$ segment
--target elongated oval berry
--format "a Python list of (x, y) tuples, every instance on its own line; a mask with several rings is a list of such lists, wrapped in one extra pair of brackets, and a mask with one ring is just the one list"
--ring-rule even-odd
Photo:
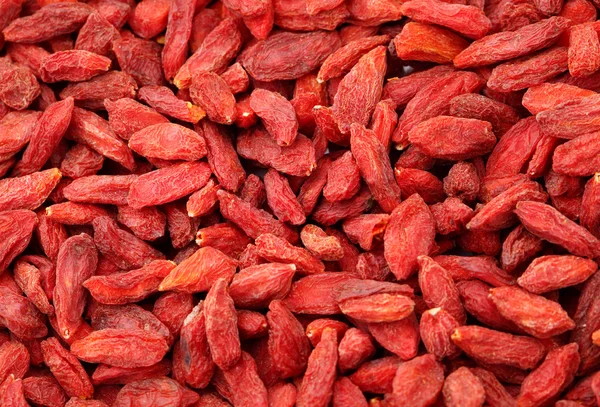
[[(414, 194), (395, 208), (391, 215), (384, 237), (384, 251), (385, 257), (393, 274), (400, 280), (408, 279), (418, 268), (417, 258), (422, 255), (429, 255), (433, 247), (435, 234), (435, 223), (432, 215), (420, 196)], [(417, 240), (411, 238), (416, 235), (421, 237)]]
[(341, 81), (333, 101), (332, 108), (332, 112), (341, 132), (347, 134), (350, 130), (350, 125), (353, 123), (361, 124), (366, 126), (381, 96), (383, 85), (383, 80), (386, 69), (386, 50), (383, 46), (379, 46), (362, 57), (350, 71)]
[(482, 406), (486, 399), (486, 395), (484, 387), (480, 379), (475, 375), (466, 367), (462, 367), (448, 375), (444, 383), (443, 390), (443, 394), (445, 402), (448, 407), (457, 407), (462, 406), (469, 407)]
[(519, 201), (535, 201), (544, 202), (548, 199), (547, 194), (542, 191), (540, 185), (531, 181), (528, 181), (511, 187), (491, 200), (482, 208), (477, 212), (467, 225), (467, 228), (471, 230), (490, 231), (500, 230), (512, 225), (517, 219), (513, 213)]
[(74, 355), (64, 348), (56, 338), (52, 337), (40, 343), (41, 350), (44, 362), (48, 367), (58, 382), (69, 396), (86, 398), (92, 396), (94, 389), (88, 375), (81, 364)]
[(521, 388), (517, 401), (518, 405), (540, 405), (554, 398), (571, 383), (579, 366), (580, 360), (577, 344), (572, 343), (550, 351), (540, 366), (527, 376), (523, 382)]
[[(301, 33), (281, 32), (270, 36), (267, 40), (259, 42), (248, 48), (240, 55), (241, 63), (251, 77), (255, 79), (264, 81), (296, 79), (314, 70), (334, 51), (340, 47), (341, 42), (337, 32), (314, 31), (309, 33)], [(303, 64), (297, 64), (298, 60), (303, 60)]]
[(79, 359), (92, 363), (105, 363), (113, 366), (134, 368), (151, 366), (160, 361), (169, 349), (165, 336), (139, 329), (117, 329), (109, 328), (95, 331), (84, 338), (74, 342), (71, 346), (71, 353)]
[(309, 224), (304, 226), (300, 234), (300, 237), (304, 246), (312, 253), (316, 256), (325, 261), (332, 261), (341, 260), (344, 256), (344, 249), (339, 239), (334, 236), (330, 236), (324, 231), (317, 226)]
[(44, 338), (48, 333), (48, 329), (45, 323), (43, 316), (32, 302), (18, 292), (19, 288), (15, 285), (14, 289), (6, 287), (0, 287), (0, 322), (16, 335), (21, 338), (25, 339)]
[(427, 351), (435, 356), (439, 361), (446, 357), (453, 358), (461, 352), (451, 340), (450, 336), (454, 330), (460, 325), (448, 312), (441, 308), (434, 308), (424, 312), (421, 317), (419, 326), (421, 339)]
[(428, 354), (413, 359), (400, 365), (393, 382), (393, 392), (385, 397), (387, 401), (393, 404), (399, 402), (407, 402), (411, 405), (418, 406), (426, 406), (432, 403), (438, 396), (441, 392), (444, 380), (444, 372), (441, 364), (435, 360), (434, 355)]
[(525, 201), (517, 204), (515, 212), (523, 224), (530, 232), (539, 237), (552, 243), (557, 244), (562, 246), (575, 255), (593, 258), (598, 256), (600, 241), (585, 229), (572, 221), (568, 219), (554, 208), (541, 202)]
[(64, 34), (72, 33), (81, 27), (92, 12), (93, 8), (83, 3), (58, 3), (46, 6), (29, 16), (16, 19), (4, 29), (3, 33), (7, 41), (22, 43), (37, 43), (45, 41)]
[(267, 319), (269, 324), (268, 339), (268, 354), (275, 372), (281, 378), (293, 377), (306, 369), (310, 352), (310, 344), (302, 325), (284, 304), (278, 300), (273, 300), (269, 306), (269, 310), (267, 313)]
[(216, 249), (211, 247), (204, 247), (199, 249), (189, 257), (176, 266), (163, 280), (158, 287), (159, 291), (166, 291), (171, 290), (189, 293), (208, 291), (218, 279), (224, 278), (228, 281), (232, 278), (236, 270), (237, 262)]
[(392, 137), (397, 149), (405, 149), (409, 144), (409, 132), (417, 125), (421, 122), (438, 116), (448, 114), (450, 107), (450, 103), (453, 98), (464, 93), (471, 93), (480, 89), (484, 83), (483, 79), (475, 73), (458, 71), (459, 72), (445, 72), (435, 75), (434, 73), (430, 79), (421, 86), (411, 99), (407, 103), (406, 108), (398, 121), (398, 125), (395, 130)]
[(380, 45), (384, 45), (391, 39), (386, 35), (380, 35), (358, 39), (349, 42), (339, 49), (328, 56), (321, 66), (318, 73), (317, 78), (320, 82), (325, 82), (333, 78), (341, 76), (346, 73), (358, 62), (360, 58), (374, 48)]
[(182, 386), (176, 381), (166, 377), (159, 377), (150, 379), (135, 381), (127, 384), (117, 393), (113, 404), (117, 406), (136, 405), (142, 404), (155, 405), (162, 403), (166, 403), (176, 405), (195, 403), (199, 400), (198, 394)]
[(438, 63), (450, 63), (454, 58), (457, 55), (469, 45), (465, 39), (454, 33), (441, 27), (414, 22), (410, 22), (404, 26), (402, 30), (394, 39), (394, 44), (396, 52), (401, 59), (405, 60), (426, 61)]
[(254, 90), (250, 97), (250, 106), (261, 120), (267, 130), (275, 139), (278, 145), (283, 146), (287, 146), (293, 143), (297, 135), (298, 129), (298, 121), (293, 107), (287, 99), (279, 94), (268, 90), (259, 88)]
[(540, 294), (578, 284), (584, 281), (593, 274), (594, 274), (598, 267), (595, 261), (574, 256), (564, 255), (549, 255), (535, 258), (522, 275), (517, 279), (517, 283), (528, 291), (536, 294)]
[(237, 327), (237, 316), (234, 306), (234, 302), (228, 291), (228, 283), (226, 279), (221, 278), (214, 283), (207, 295), (204, 304), (204, 312), (206, 320), (206, 334), (208, 343), (211, 353), (212, 359), (218, 367), (225, 370), (229, 369), (237, 363), (241, 356), (241, 348), (238, 328)]
[(473, 119), (458, 118), (449, 116), (439, 116), (422, 122), (411, 130), (408, 136), (411, 143), (428, 156), (435, 158), (458, 161), (473, 158), (490, 152), (496, 144), (496, 138), (492, 131), (492, 127), (489, 122)]
[(326, 407), (333, 396), (333, 387), (335, 379), (338, 358), (336, 333), (328, 327), (323, 333), (321, 340), (312, 352), (309, 358), (304, 380), (298, 391), (297, 399), (296, 403), (298, 407)]
[(533, 24), (526, 25), (514, 31), (510, 30), (490, 35), (475, 41), (454, 59), (455, 66), (462, 69), (475, 66), (489, 65), (521, 56), (530, 54), (532, 52), (546, 47), (554, 43), (559, 36), (569, 27), (569, 20), (562, 17), (553, 17)]
[(294, 243), (299, 239), (297, 233), (287, 225), (277, 220), (269, 213), (256, 207), (234, 195), (222, 190), (217, 192), (223, 217), (234, 223), (250, 237), (255, 239), (263, 234), (268, 233), (287, 240)]
[(237, 119), (237, 111), (235, 107), (235, 98), (225, 81), (218, 75), (212, 72), (201, 72), (193, 76), (192, 83), (190, 90), (190, 98), (205, 110), (210, 120), (217, 123), (226, 124), (231, 124)]
[(40, 67), (40, 75), (42, 80), (47, 83), (63, 81), (77, 82), (86, 81), (97, 75), (106, 72), (110, 68), (111, 60), (103, 56), (95, 54), (91, 52), (82, 50), (69, 50), (65, 51), (59, 51), (44, 58)]
[(207, 153), (206, 144), (202, 136), (194, 131), (173, 123), (165, 123), (152, 125), (141, 130), (133, 134), (129, 140), (129, 147), (142, 156), (167, 160), (174, 160), (195, 161), (204, 157)]
[(385, 212), (390, 213), (397, 207), (400, 202), (400, 196), (401, 192), (399, 187), (395, 180), (393, 172), (385, 146), (379, 141), (374, 133), (364, 127), (354, 123), (351, 126), (351, 150), (361, 174), (375, 198)]
[[(360, 189), (361, 183), (361, 178), (359, 168), (351, 152), (349, 150), (333, 162), (327, 161), (323, 162), (323, 167), (322, 171), (326, 171), (326, 182), (322, 190), (324, 198), (329, 202), (337, 202), (349, 199), (356, 195)], [(309, 191), (305, 191), (307, 194)]]
[(522, 336), (517, 336), (477, 326), (463, 326), (455, 329), (451, 336), (452, 341), (461, 349), (469, 355), (487, 363), (494, 364), (504, 364), (524, 369), (530, 369), (536, 366), (541, 359), (545, 356), (546, 350), (542, 342), (534, 338)]
[(242, 270), (234, 276), (229, 289), (230, 294), (234, 301), (236, 306), (244, 308), (265, 308), (272, 300), (283, 299), (287, 294), (291, 288), (292, 279), (297, 267), (293, 264), (267, 263), (249, 267)]
[(208, 182), (211, 172), (209, 166), (204, 162), (191, 162), (179, 164), (149, 172), (135, 179), (131, 185), (128, 198), (128, 204), (135, 208), (140, 208), (153, 205), (158, 205), (174, 201), (191, 193), (201, 188)]
[(182, 355), (183, 364), (182, 368), (186, 383), (195, 388), (203, 388), (207, 386), (214, 372), (215, 366), (211, 355), (206, 333), (206, 319), (203, 309), (203, 302), (200, 302), (186, 318), (181, 329), (180, 340), (177, 346)]
[(83, 285), (98, 302), (104, 304), (122, 304), (139, 301), (158, 291), (159, 285), (162, 281), (172, 270), (176, 266), (173, 262), (164, 260), (156, 260), (149, 263), (140, 269), (134, 270), (127, 272), (105, 276), (94, 276), (86, 280)]
[(86, 145), (106, 157), (119, 163), (125, 167), (131, 170), (135, 167), (134, 159), (132, 154), (125, 143), (116, 136), (110, 127), (109, 123), (98, 115), (92, 112), (76, 107), (75, 106), (69, 129), (65, 137)]
[(52, 153), (59, 143), (65, 134), (71, 121), (74, 108), (74, 99), (69, 97), (62, 101), (55, 102), (46, 109), (31, 131), (29, 143), (23, 154), (21, 159), (12, 171), (13, 176), (21, 176), (31, 174), (42, 169), (45, 163), (49, 160)]
[(405, 296), (397, 294), (387, 294), (375, 294), (361, 298), (349, 299), (343, 301), (339, 304), (342, 312), (350, 317), (361, 321), (377, 323), (382, 322), (394, 322), (405, 318), (411, 314), (414, 308), (414, 302), (409, 298)]
[(56, 313), (56, 317), (61, 336), (67, 339), (76, 332), (83, 320), (82, 316), (86, 302), (86, 293), (82, 284), (96, 273), (98, 257), (97, 250), (91, 237), (85, 233), (68, 239), (61, 245), (58, 255), (56, 267), (56, 284), (53, 295), (53, 301)]
[(141, 267), (153, 260), (162, 259), (166, 256), (128, 231), (119, 228), (114, 220), (107, 216), (95, 218), (92, 223), (94, 230), (94, 242), (99, 251), (107, 258), (116, 265), (122, 269), (132, 269)]
[(490, 297), (502, 315), (513, 322), (527, 333), (538, 338), (548, 338), (565, 332), (574, 328), (576, 324), (569, 317), (559, 304), (543, 297), (529, 293), (519, 288), (513, 287), (498, 287), (490, 290)]
[(208, 160), (211, 170), (218, 180), (220, 185), (227, 190), (232, 192), (236, 192), (244, 182), (246, 175), (245, 171), (240, 162), (229, 134), (225, 130), (224, 128), (208, 121), (202, 121), (203, 134), (208, 150)]
[(256, 247), (259, 255), (269, 261), (295, 264), (299, 273), (306, 274), (313, 274), (322, 273), (325, 268), (323, 264), (319, 259), (315, 257), (306, 249), (294, 246), (287, 241), (273, 234), (266, 233), (259, 236), (255, 239)]
[(116, 134), (123, 139), (129, 140), (134, 133), (154, 124), (165, 123), (170, 121), (153, 109), (140, 103), (128, 98), (123, 98), (116, 100), (105, 99), (104, 104), (108, 114), (109, 125)]
[(420, 256), (418, 259), (420, 269), (418, 279), (424, 300), (430, 308), (441, 308), (448, 312), (460, 324), (466, 323), (466, 315), (459, 296), (459, 292), (447, 270), (446, 270), (428, 256)]

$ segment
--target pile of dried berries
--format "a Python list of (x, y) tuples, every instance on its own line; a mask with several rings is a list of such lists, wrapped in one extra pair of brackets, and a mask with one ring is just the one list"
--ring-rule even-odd
[(600, 227), (600, 23), (596, 21), (598, 0), (143, 0), (0, 0), (0, 406), (93, 407), (460, 407), (597, 406), (600, 393)]

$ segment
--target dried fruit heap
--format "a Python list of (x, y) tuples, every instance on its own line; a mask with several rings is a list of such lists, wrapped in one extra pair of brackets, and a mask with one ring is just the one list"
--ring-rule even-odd
[(483, 407), (594, 407), (600, 399), (600, 116), (600, 47), (596, 0), (88, 0), (0, 0), (0, 406), (5, 407)]

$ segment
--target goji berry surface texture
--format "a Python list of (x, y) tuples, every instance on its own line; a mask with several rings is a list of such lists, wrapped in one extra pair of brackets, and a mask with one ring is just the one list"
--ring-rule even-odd
[(599, 0), (0, 0), (0, 407), (598, 407), (600, 399), (600, 42)]

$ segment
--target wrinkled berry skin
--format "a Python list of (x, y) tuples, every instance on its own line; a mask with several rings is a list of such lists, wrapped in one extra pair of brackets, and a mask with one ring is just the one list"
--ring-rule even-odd
[(33, 0), (0, 0), (0, 407), (102, 407), (567, 407), (596, 405), (600, 398), (600, 42), (599, 0)]

